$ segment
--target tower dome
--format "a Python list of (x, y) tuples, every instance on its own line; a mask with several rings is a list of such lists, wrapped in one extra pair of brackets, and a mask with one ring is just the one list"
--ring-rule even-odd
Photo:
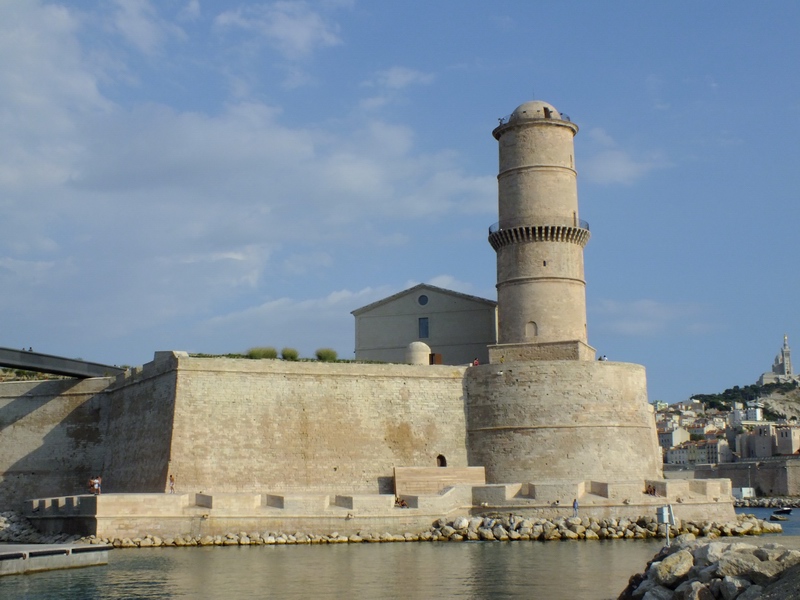
[(542, 101), (529, 101), (522, 104), (515, 109), (511, 115), (511, 119), (532, 118), (546, 118), (561, 119), (561, 115), (558, 110), (550, 104)]

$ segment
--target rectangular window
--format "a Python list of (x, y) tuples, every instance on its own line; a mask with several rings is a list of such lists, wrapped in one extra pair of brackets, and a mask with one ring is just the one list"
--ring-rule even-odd
[(421, 339), (427, 339), (429, 336), (429, 320), (426, 316), (422, 318), (419, 318), (418, 323), (418, 337)]

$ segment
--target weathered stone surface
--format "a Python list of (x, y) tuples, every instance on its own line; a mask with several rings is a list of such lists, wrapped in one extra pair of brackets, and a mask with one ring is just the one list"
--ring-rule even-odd
[(675, 600), (715, 600), (714, 595), (706, 585), (697, 581), (687, 581), (680, 585), (675, 590)]
[(752, 585), (751, 582), (744, 578), (731, 576), (726, 576), (721, 580), (720, 591), (723, 600), (733, 600), (738, 597), (741, 593)]
[(727, 576), (741, 576), (749, 579), (748, 575), (760, 565), (761, 561), (752, 554), (738, 553), (729, 552), (723, 555), (717, 563), (717, 576), (723, 578)]
[(646, 592), (642, 598), (642, 600), (673, 600), (675, 596), (674, 592), (667, 588), (657, 585)]
[(795, 565), (783, 573), (779, 580), (768, 586), (763, 590), (762, 600), (800, 600), (800, 565)]
[(695, 564), (699, 566), (706, 566), (719, 561), (723, 554), (728, 548), (730, 544), (718, 542), (714, 542), (698, 546), (694, 552)]
[[(757, 585), (753, 585), (742, 593), (736, 600), (763, 600), (762, 596), (763, 588)], [(786, 600), (785, 598), (781, 597), (780, 600)]]
[(690, 571), (694, 565), (692, 554), (686, 550), (682, 550), (664, 558), (662, 561), (652, 563), (647, 575), (655, 580), (657, 584), (667, 587), (671, 587)]

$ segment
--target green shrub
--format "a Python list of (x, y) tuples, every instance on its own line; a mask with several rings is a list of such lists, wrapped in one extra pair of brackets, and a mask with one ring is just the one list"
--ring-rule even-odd
[(273, 359), (277, 358), (278, 354), (276, 349), (272, 347), (256, 347), (248, 350), (247, 353), (247, 357), (251, 359)]
[(328, 362), (335, 362), (337, 358), (337, 352), (330, 348), (320, 348), (315, 352), (316, 357), (319, 361)]
[(289, 347), (281, 349), (281, 357), (285, 360), (294, 361), (298, 360), (299, 354), (297, 350), (293, 348), (287, 348)]

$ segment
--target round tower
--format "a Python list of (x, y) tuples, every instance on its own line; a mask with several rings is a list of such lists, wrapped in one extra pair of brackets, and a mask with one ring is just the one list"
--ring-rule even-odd
[(495, 359), (594, 359), (594, 351), (587, 343), (585, 288), (583, 250), (590, 236), (588, 224), (579, 218), (573, 138), (579, 128), (551, 105), (540, 100), (523, 103), (492, 132), (499, 144), (498, 202), (500, 221), (490, 228), (489, 241), (497, 254), (498, 343), (489, 354)]

